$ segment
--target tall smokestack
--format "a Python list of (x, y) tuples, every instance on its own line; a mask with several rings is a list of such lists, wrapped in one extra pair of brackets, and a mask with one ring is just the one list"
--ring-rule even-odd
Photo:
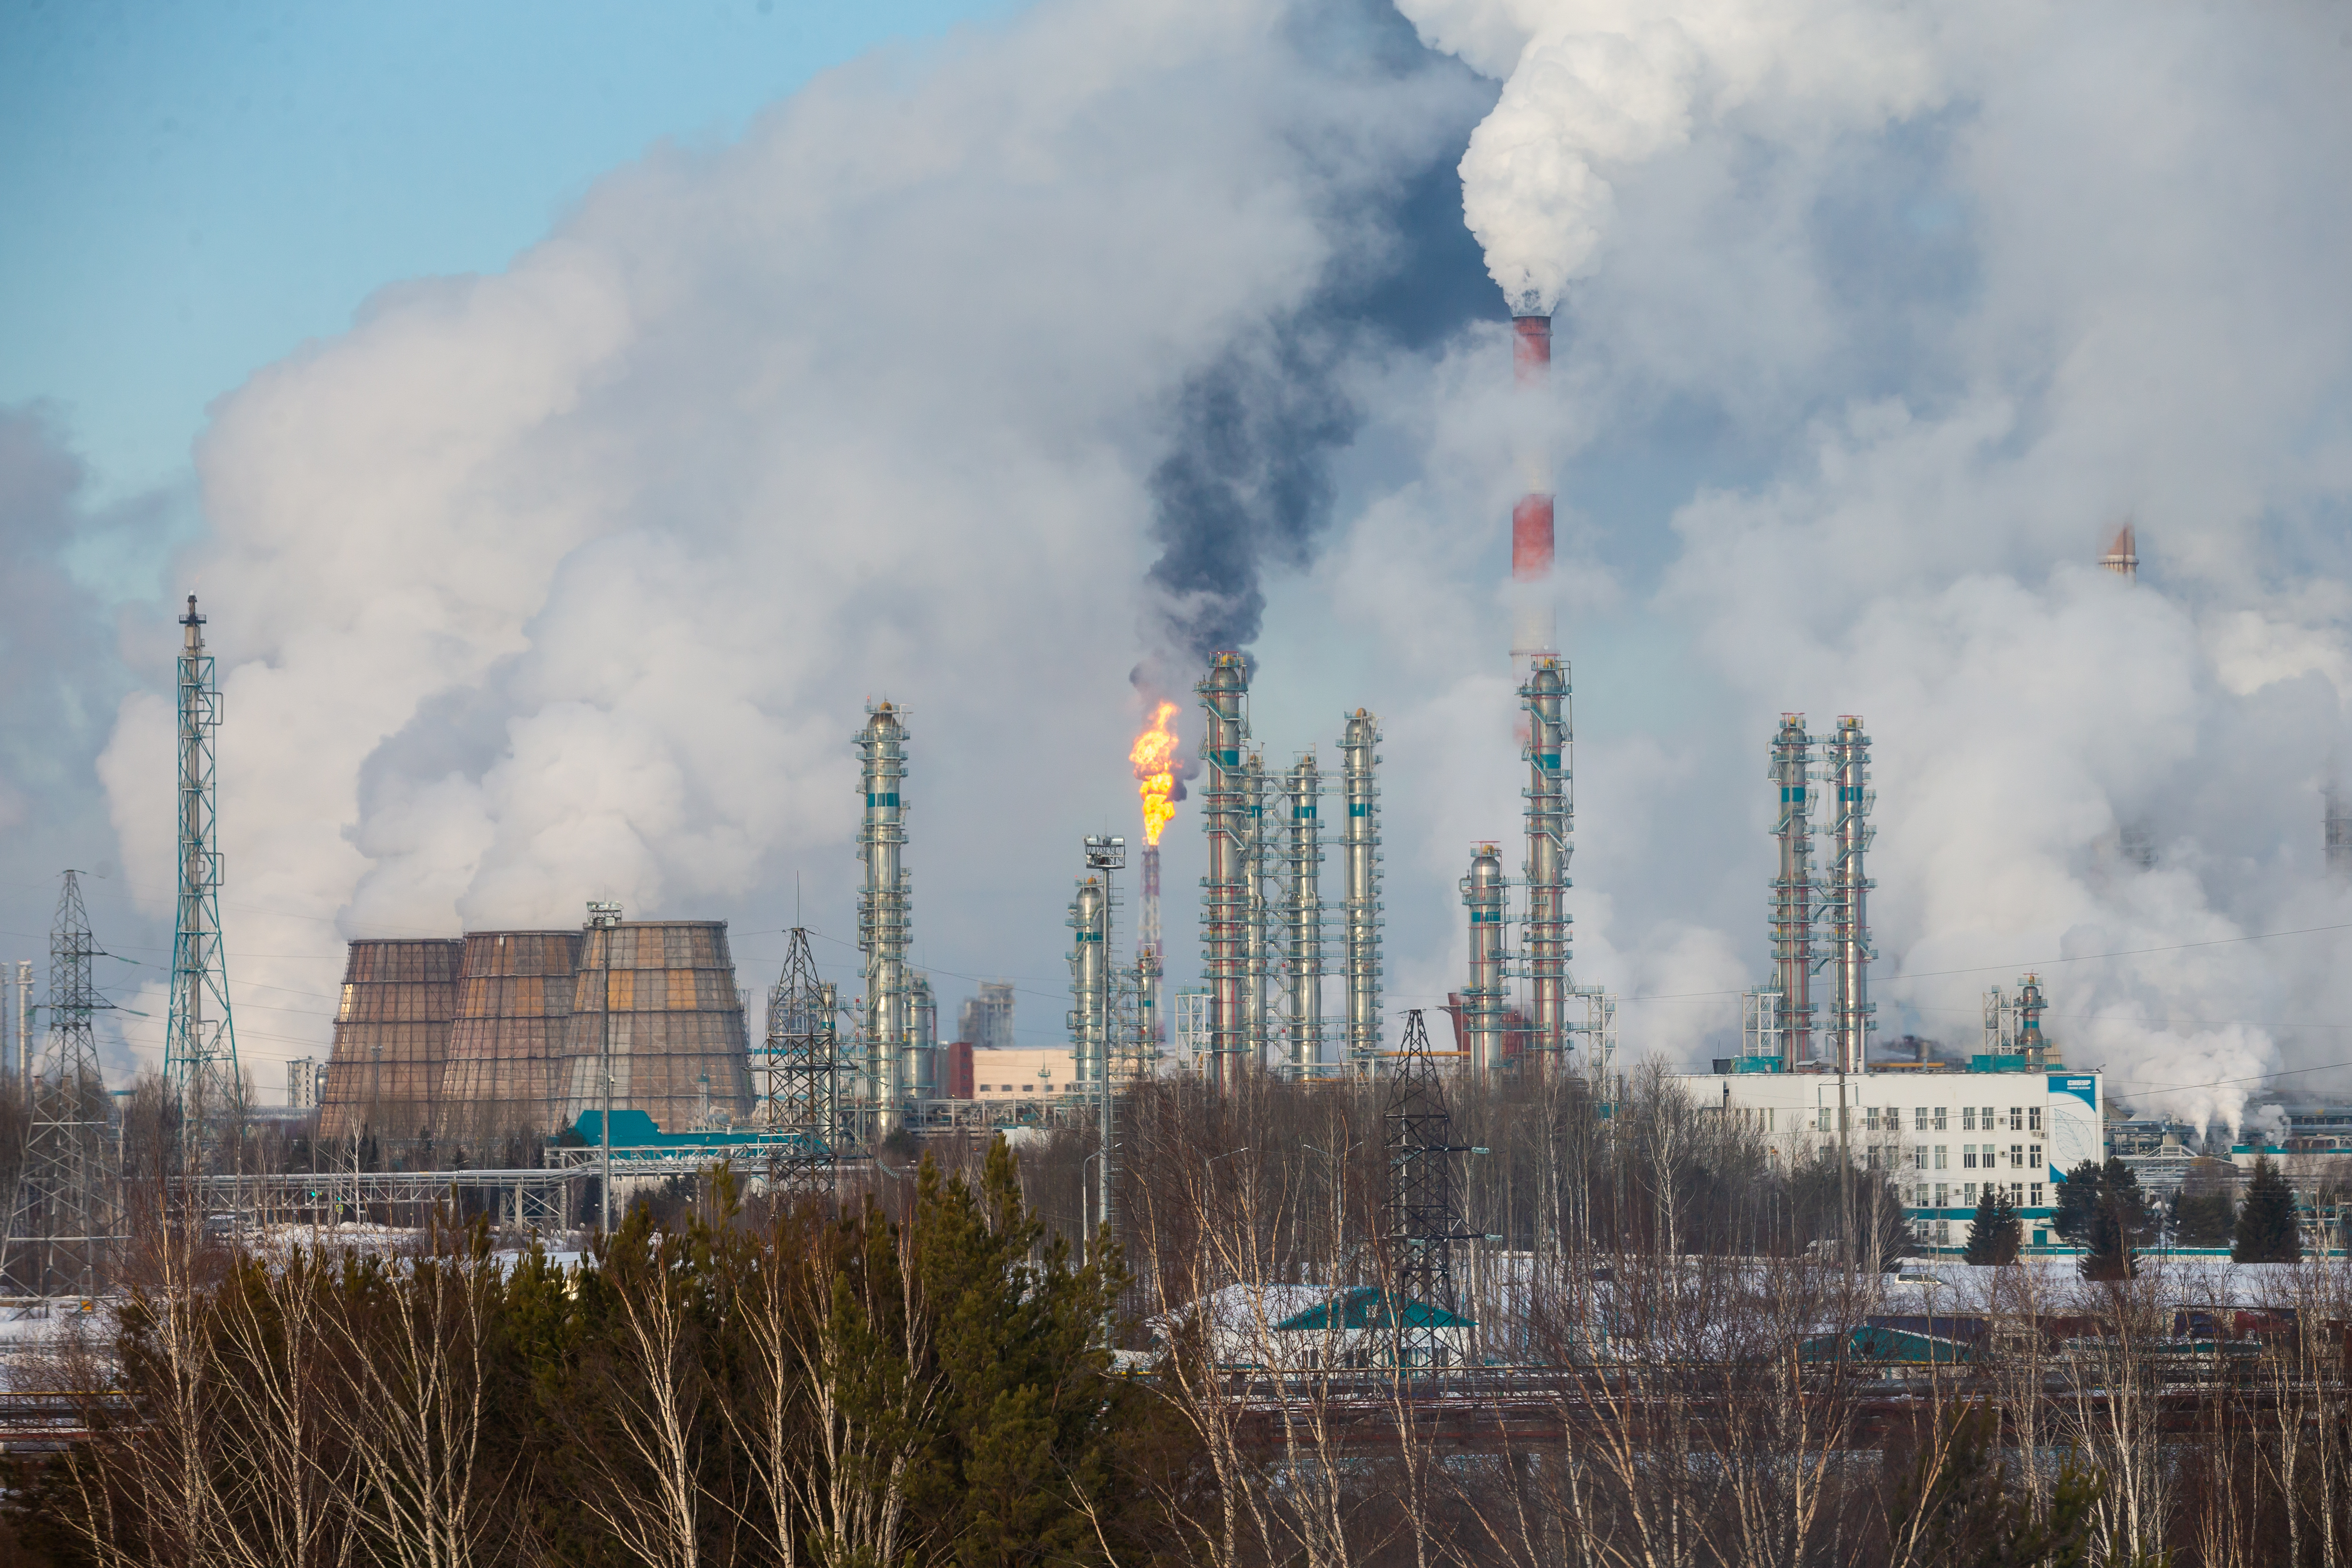
[(1498, 847), (1489, 843), (1477, 846), (1469, 873), (1459, 884), (1468, 914), (1469, 974), (1462, 1002), (1463, 1031), (1471, 1070), (1483, 1077), (1499, 1070), (1506, 1021), (1506, 989), (1503, 977), (1506, 890)]
[[(1512, 517), (1512, 576), (1517, 601), (1512, 652), (1514, 662), (1557, 652), (1556, 612), (1550, 589), (1555, 543), (1555, 500), (1543, 474), (1544, 464), (1538, 451), (1522, 451), (1521, 463), (1532, 486), (1514, 506)], [(1539, 388), (1549, 378), (1551, 320), (1549, 315), (1522, 315), (1513, 318), (1515, 381), (1523, 388)]]
[(2136, 552), (2136, 531), (2133, 524), (2126, 522), (2118, 528), (2100, 563), (2103, 569), (2131, 580), (2135, 580), (2139, 561)]
[(1360, 707), (1347, 718), (1339, 745), (1342, 758), (1343, 953), (1346, 986), (1346, 1059), (1349, 1071), (1363, 1078), (1371, 1077), (1381, 1050), (1380, 869), (1376, 768), (1381, 735), (1375, 716)]
[(899, 1128), (914, 1044), (912, 1005), (906, 958), (910, 940), (909, 880), (902, 861), (906, 840), (901, 788), (906, 768), (905, 732), (897, 710), (887, 701), (868, 707), (869, 722), (854, 739), (860, 755), (863, 809), (857, 852), (866, 870), (858, 906), (859, 945), (866, 956), (864, 1017), (866, 1091), (875, 1105), (877, 1136), (886, 1137)]
[(1247, 670), (1240, 653), (1220, 652), (1197, 688), (1206, 717), (1200, 755), (1205, 764), (1202, 818), (1209, 867), (1203, 881), (1202, 929), (1203, 969), (1209, 998), (1207, 1075), (1212, 1087), (1221, 1090), (1236, 1081), (1244, 1047), (1249, 827), (1243, 747), (1246, 737)]
[(1778, 992), (1779, 1030), (1785, 1070), (1811, 1058), (1812, 1006), (1810, 996), (1813, 918), (1808, 789), (1812, 743), (1800, 714), (1784, 714), (1773, 743), (1771, 775), (1779, 792), (1779, 813), (1774, 831), (1780, 848), (1779, 873), (1773, 884), (1772, 934)]
[(1873, 884), (1865, 874), (1865, 853), (1874, 833), (1867, 820), (1874, 799), (1868, 788), (1869, 739), (1858, 716), (1843, 716), (1830, 745), (1830, 765), (1836, 790), (1835, 853), (1830, 899), (1835, 955), (1834, 1029), (1839, 1071), (1858, 1072), (1864, 1070), (1874, 1005), (1868, 1000), (1867, 965), (1874, 956), (1869, 942), (1866, 894)]

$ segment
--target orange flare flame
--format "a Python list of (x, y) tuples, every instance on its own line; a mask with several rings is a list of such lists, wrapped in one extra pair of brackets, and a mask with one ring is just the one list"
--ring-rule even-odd
[(1129, 755), (1139, 787), (1147, 844), (1157, 846), (1163, 829), (1175, 813), (1172, 793), (1177, 737), (1168, 725), (1178, 711), (1176, 703), (1162, 701), (1157, 707), (1150, 727), (1137, 737)]

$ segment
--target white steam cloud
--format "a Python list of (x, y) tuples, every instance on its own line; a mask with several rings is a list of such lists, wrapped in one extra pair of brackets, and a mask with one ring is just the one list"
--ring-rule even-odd
[(1499, 103), (1476, 130), (1460, 166), (1465, 214), (1515, 315), (1551, 315), (1570, 282), (1592, 270), (1615, 208), (1615, 181), (1638, 176), (1639, 165), (1689, 141), (1696, 128), (1738, 121), (1747, 110), (1756, 131), (1783, 137), (1876, 124), (1916, 112), (1935, 96), (1937, 74), (1920, 7), (1822, 0), (1773, 5), (1747, 0), (1399, 0), (1425, 39), (1505, 83)]
[[(1382, 715), (1391, 1000), (1432, 1009), (1460, 986), (1468, 848), (1519, 831), (1519, 768), (1495, 636), (1523, 418), (1545, 418), (1560, 499), (1560, 626), (1577, 684), (1576, 977), (1619, 991), (1624, 1049), (1696, 1061), (1729, 1050), (1739, 988), (1764, 977), (1769, 737), (1779, 711), (1864, 715), (1875, 741), (1880, 1030), (1970, 1046), (1983, 988), (2042, 965), (2054, 1036), (2127, 1101), (2232, 1122), (2289, 1071), (2352, 1061), (2352, 890), (2322, 865), (2318, 792), (2343, 750), (2352, 666), (2352, 304), (2340, 281), (2352, 240), (2351, 36), (2315, 7), (1569, 5), (1409, 0), (1410, 21), (1339, 3), (1059, 4), (935, 52), (836, 72), (710, 154), (663, 151), (614, 175), (506, 273), (388, 289), (354, 324), (224, 398), (198, 455), (208, 528), (165, 589), (203, 594), (228, 695), (220, 772), (239, 1043), (262, 1064), (323, 1047), (343, 936), (577, 923), (583, 898), (733, 923), (744, 989), (762, 990), (795, 909), (836, 936), (851, 925), (852, 732), (869, 696), (909, 708), (916, 950), (950, 1013), (971, 974), (1016, 977), (1026, 1039), (1062, 1033), (1064, 912), (1085, 832), (1133, 831), (1134, 628), (1154, 560), (1154, 486), (1202, 374), (1294, 321), (1416, 222), (1461, 253), (1398, 297), (1492, 296), (1448, 185), (1420, 218), (1407, 193), (1459, 161), (1476, 238), (1514, 304), (1563, 301), (1549, 402), (1515, 396), (1499, 319), (1397, 336), (1339, 332), (1325, 376), (1355, 421), (1333, 447), (1328, 525), (1254, 549), (1266, 598), (1251, 717), (1271, 760), (1335, 739), (1344, 708)], [(0, 811), (64, 823), (102, 777), (130, 887), (170, 887), (169, 605), (98, 606), (54, 641), (74, 650), (42, 757), (0, 746)], [(86, 527), (47, 447), (0, 440), (0, 526), (25, 541)], [(1168, 946), (1184, 980), (1199, 821), (1187, 807), (1165, 840)], [(2126, 515), (2147, 563), (2133, 586), (2089, 565)], [(37, 932), (56, 888), (44, 866), (10, 925)], [(73, 712), (115, 715), (103, 760), (73, 737)], [(111, 950), (157, 945), (93, 902)], [(42, 650), (9, 643), (13, 677), (37, 685)], [(120, 612), (123, 659), (94, 653)]]

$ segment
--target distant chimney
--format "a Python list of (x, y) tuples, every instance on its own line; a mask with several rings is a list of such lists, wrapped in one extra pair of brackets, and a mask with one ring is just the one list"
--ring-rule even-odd
[(2129, 580), (2136, 580), (2139, 562), (2136, 551), (2136, 534), (2133, 523), (2126, 522), (2116, 532), (2100, 564), (2105, 570)]
[(2329, 872), (2336, 876), (2352, 878), (2352, 799), (2340, 783), (2331, 782), (2323, 790), (2325, 808), (2324, 825), (2326, 862)]

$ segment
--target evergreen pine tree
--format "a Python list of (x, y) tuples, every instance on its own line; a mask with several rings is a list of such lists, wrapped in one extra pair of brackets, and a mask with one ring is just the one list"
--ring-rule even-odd
[(2101, 1168), (2096, 1162), (2085, 1160), (2066, 1173), (2064, 1181), (2058, 1184), (2053, 1227), (2062, 1239), (2076, 1245), (2087, 1245), (2100, 1195)]
[(1970, 1264), (2004, 1265), (2015, 1262), (2021, 1242), (2022, 1233), (2021, 1218), (2004, 1188), (1995, 1183), (1986, 1183), (1972, 1221), (1963, 1257)]
[(2258, 1159), (2238, 1217), (2232, 1246), (2232, 1260), (2243, 1263), (2300, 1262), (2303, 1254), (2292, 1192), (2278, 1167), (2265, 1156)]
[(2099, 1173), (2096, 1197), (2086, 1232), (2077, 1239), (2085, 1251), (2079, 1266), (2084, 1279), (2111, 1281), (2137, 1277), (2136, 1251), (2154, 1235), (2154, 1219), (2135, 1172), (2120, 1159), (2111, 1157)]

